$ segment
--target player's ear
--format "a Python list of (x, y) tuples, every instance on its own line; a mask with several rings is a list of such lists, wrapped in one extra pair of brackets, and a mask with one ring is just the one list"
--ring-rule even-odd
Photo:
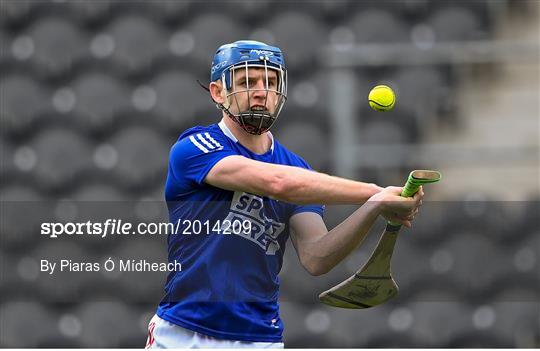
[(212, 98), (215, 102), (223, 104), (225, 101), (223, 92), (223, 88), (221, 82), (211, 82), (209, 86), (209, 90)]

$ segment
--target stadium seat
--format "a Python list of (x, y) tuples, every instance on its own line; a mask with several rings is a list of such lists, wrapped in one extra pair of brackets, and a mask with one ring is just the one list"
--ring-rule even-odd
[[(447, 214), (443, 220), (443, 226), (453, 230), (464, 231), (474, 231), (483, 236), (487, 237), (494, 242), (502, 243), (512, 243), (524, 239), (534, 224), (536, 220), (526, 219), (527, 207), (531, 205), (521, 202), (510, 202), (506, 203), (498, 201), (492, 201), (480, 195), (471, 194), (465, 201), (451, 201), (445, 202), (444, 206)], [(520, 227), (524, 227), (522, 231)]]
[(481, 24), (476, 15), (469, 9), (465, 7), (444, 7), (432, 14), (427, 23), (432, 27), (435, 33), (436, 42), (473, 40), (481, 38), (484, 34), (482, 33)]
[(14, 156), (14, 148), (12, 144), (5, 138), (0, 136), (0, 177), (4, 180), (11, 175), (15, 171)]
[(13, 300), (4, 302), (0, 306), (0, 317), (2, 328), (2, 333), (0, 333), (0, 346), (8, 348), (36, 348), (44, 341), (54, 335), (58, 334), (56, 329), (55, 316), (53, 312), (42, 304), (36, 301)]
[[(332, 84), (332, 71), (324, 69), (317, 72), (309, 72), (304, 76), (298, 79), (293, 80), (289, 80), (288, 98), (283, 111), (284, 118), (279, 122), (292, 120), (310, 123), (315, 123), (328, 130), (332, 124), (332, 113), (336, 110), (331, 104), (333, 98), (333, 94), (337, 93)], [(359, 72), (355, 72), (355, 96), (367, 96), (369, 91), (369, 84), (365, 76)], [(363, 101), (359, 99), (351, 102), (354, 104), (353, 108), (354, 112)], [(364, 116), (359, 112), (358, 118), (363, 119)]]
[(472, 328), (471, 315), (470, 307), (457, 301), (433, 301), (429, 302), (419, 301), (407, 305), (412, 314), (413, 321), (410, 331), (411, 335), (418, 341), (417, 347), (447, 347), (453, 338)]
[(453, 268), (451, 271), (451, 279), (455, 282), (456, 287), (460, 289), (462, 294), (470, 298), (474, 298), (481, 297), (491, 285), (501, 277), (512, 272), (512, 258), (508, 251), (504, 251), (487, 238), (474, 232), (467, 232), (463, 233), (456, 233), (440, 247), (447, 250), (454, 258)]
[(517, 232), (522, 233), (526, 233), (531, 234), (536, 233), (540, 231), (540, 218), (537, 213), (540, 213), (540, 200), (538, 197), (534, 197), (526, 201), (523, 216), (521, 220), (521, 224), (516, 230)]
[[(207, 106), (200, 109), (197, 113), (194, 121), (194, 125), (199, 125), (206, 126), (212, 124), (217, 123), (221, 120), (222, 116), (222, 112), (218, 109), (210, 102)], [(176, 138), (180, 135), (183, 131), (192, 126), (187, 126), (178, 130), (173, 130), (172, 136)]]
[(159, 16), (172, 22), (179, 18), (183, 19), (189, 14), (194, 1), (190, 0), (181, 1), (157, 0), (152, 2), (148, 4), (153, 7), (159, 15)]
[(133, 206), (134, 214), (138, 220), (145, 222), (168, 222), (169, 218), (168, 210), (164, 198), (163, 191), (164, 185), (162, 185), (158, 191), (152, 190), (142, 195), (136, 202)]
[(540, 293), (540, 280), (538, 277), (538, 271), (534, 271), (527, 275), (523, 272), (518, 272), (515, 274), (509, 274), (505, 276), (499, 277), (499, 280), (494, 282), (493, 284), (484, 295), (486, 301), (492, 301), (493, 303), (502, 302), (521, 302), (525, 303), (538, 302), (538, 297)]
[(3, 20), (10, 24), (14, 24), (18, 22), (21, 22), (27, 19), (29, 14), (42, 2), (34, 0), (2, 0), (2, 6), (0, 10)]
[[(116, 149), (111, 145), (107, 143), (102, 143), (97, 146), (94, 150), (93, 156), (93, 160), (96, 168), (102, 171), (107, 172), (113, 168), (117, 164), (118, 160), (118, 153)], [(95, 174), (96, 178), (106, 178), (106, 176), (102, 177)]]
[(77, 78), (72, 84), (73, 91), (75, 95), (76, 99), (74, 114), (81, 129), (97, 130), (110, 128), (115, 118), (120, 114), (127, 111), (131, 108), (128, 87), (108, 74), (95, 72), (96, 73), (88, 73)]
[(126, 200), (130, 197), (124, 193), (120, 192), (118, 188), (107, 184), (99, 183), (92, 183), (87, 182), (80, 184), (80, 187), (69, 197), (76, 201), (87, 202), (118, 202)]
[[(142, 272), (132, 271), (130, 272), (121, 272), (115, 284), (120, 289), (115, 292), (117, 298), (122, 298), (124, 302), (135, 303), (158, 303), (163, 294), (163, 287), (166, 280), (167, 272)], [(166, 236), (150, 235), (141, 235), (139, 236), (122, 239), (122, 244), (113, 251), (108, 254), (118, 260), (137, 262), (143, 260), (149, 263), (167, 263), (167, 251)]]
[(510, 340), (503, 335), (490, 332), (469, 331), (457, 336), (452, 340), (448, 343), (448, 348), (465, 348), (469, 349), (478, 348), (511, 348), (511, 344)]
[(424, 284), (430, 280), (433, 275), (432, 264), (431, 266), (432, 254), (431, 249), (422, 247), (408, 238), (415, 233), (410, 233), (408, 229), (403, 229), (401, 234), (396, 243), (395, 249), (392, 259), (392, 275), (405, 294), (415, 295), (421, 289)]
[[(326, 69), (314, 74), (310, 72), (305, 76), (305, 80), (297, 82), (291, 86), (292, 90), (289, 91), (289, 97), (288, 104), (299, 104), (297, 100), (302, 99), (304, 104), (308, 107), (310, 106), (306, 103), (316, 98), (315, 104), (312, 106), (328, 116), (329, 112), (333, 107), (330, 105), (333, 95), (337, 92), (333, 86), (333, 80), (332, 71)], [(354, 71), (354, 84), (355, 82), (354, 92), (355, 96), (367, 97), (371, 87), (368, 78), (362, 71)], [(352, 102), (355, 108), (364, 102), (359, 99)], [(314, 86), (316, 94), (308, 90), (310, 85)], [(295, 91), (298, 86), (305, 88)], [(339, 77), (337, 83), (340, 84)]]
[[(50, 205), (41, 194), (27, 184), (23, 185), (12, 185), (3, 187), (0, 191), (0, 200), (2, 204), (2, 246), (8, 248), (13, 248), (22, 247), (30, 242), (34, 242), (36, 238), (36, 233), (39, 233), (41, 223), (49, 221), (52, 217), (50, 209)], [(28, 213), (32, 213), (31, 217)]]
[(540, 292), (540, 231), (533, 232), (525, 239), (514, 245), (509, 254), (512, 257), (514, 274), (522, 277), (522, 279), (535, 281), (539, 294)]
[[(324, 107), (324, 103), (328, 104), (328, 79), (327, 79), (317, 77), (309, 78), (303, 81), (300, 80), (288, 87), (288, 96), (287, 105), (291, 105), (305, 108)], [(325, 78), (329, 75), (325, 74)]]
[(271, 0), (259, 0), (255, 1), (233, 2), (231, 7), (231, 2), (221, 2), (217, 1), (211, 4), (215, 10), (222, 10), (226, 14), (237, 21), (256, 26), (260, 21), (260, 14), (271, 14), (273, 11)]
[(160, 74), (154, 78), (150, 84), (156, 92), (156, 103), (154, 110), (164, 128), (170, 130), (193, 125), (197, 113), (200, 109), (212, 104), (209, 93), (202, 89), (197, 82), (197, 78), (188, 72), (176, 71), (169, 71)]
[(382, 305), (373, 308), (362, 310), (355, 310), (341, 309), (329, 307), (325, 309), (329, 315), (332, 322), (332, 327), (326, 333), (330, 334), (336, 342), (332, 347), (353, 348), (365, 348), (371, 340), (376, 339), (383, 335), (387, 335), (390, 331), (387, 322), (391, 308), (389, 305)]
[(132, 219), (134, 215), (132, 211), (133, 205), (130, 200), (131, 196), (121, 192), (116, 186), (100, 183), (93, 183), (85, 182), (80, 185), (77, 190), (70, 195), (70, 198), (77, 209), (77, 220), (84, 221), (90, 220), (93, 221), (105, 221), (108, 219), (121, 219), (125, 221)]
[(285, 326), (284, 335), (284, 339), (286, 347), (293, 348), (334, 347), (343, 347), (344, 342), (334, 337), (333, 333), (336, 329), (330, 309), (322, 305), (314, 306), (308, 306), (287, 301), (283, 301), (280, 305), (280, 316)]
[[(64, 198), (59, 200), (54, 203), (54, 209), (57, 221), (68, 221), (100, 223), (107, 223), (107, 220), (116, 220), (116, 223), (121, 223), (131, 222), (134, 217), (133, 208), (133, 204), (125, 193), (120, 192), (117, 186), (110, 185), (103, 182), (99, 183), (95, 180), (91, 181), (85, 180), (77, 185), (75, 189)], [(80, 237), (78, 241), (87, 251), (96, 253), (97, 256), (105, 255), (121, 243), (116, 236), (108, 235), (104, 238), (93, 236)]]
[(359, 132), (358, 139), (360, 143), (365, 144), (402, 144), (406, 144), (411, 141), (406, 132), (399, 124), (394, 121), (388, 120), (383, 120), (379, 119), (378, 121), (371, 121), (363, 124), (359, 128)]
[(304, 335), (301, 336), (296, 339), (291, 339), (291, 341), (285, 344), (287, 345), (291, 344), (290, 348), (306, 348), (313, 349), (317, 347), (323, 348), (325, 349), (329, 349), (335, 345), (339, 345), (340, 340), (334, 340), (326, 335), (322, 334), (308, 334), (308, 336)]
[(538, 319), (538, 302), (502, 301), (493, 301), (477, 306), (471, 306), (471, 319), (473, 323), (474, 331), (465, 331), (454, 339), (448, 346), (453, 347), (501, 347), (508, 348), (515, 347), (522, 348), (533, 347), (538, 341), (539, 320)]
[[(477, 227), (481, 227), (481, 221), (487, 223), (488, 235), (500, 244), (511, 244), (525, 239), (529, 230), (533, 230), (534, 222), (528, 222), (526, 218), (528, 203), (521, 201), (485, 201), (486, 211), (486, 215), (481, 217), (476, 225)], [(527, 228), (523, 231), (519, 230), (522, 226)], [(540, 231), (540, 226), (537, 227)]]
[(7, 61), (10, 56), (9, 52), (10, 52), (11, 37), (10, 39), (10, 37), (4, 30), (0, 29), (0, 64), (3, 64)]
[[(399, 296), (396, 299), (396, 303), (425, 302), (451, 302), (460, 301), (460, 299), (465, 299), (461, 294), (460, 288), (456, 288), (456, 283), (444, 273), (436, 273), (437, 275), (432, 273), (420, 280), (416, 286), (411, 286), (411, 284), (404, 286), (404, 281), (396, 273), (395, 277), (400, 288)], [(430, 258), (430, 267), (433, 271), (434, 265), (434, 257), (440, 254), (440, 250), (437, 250)], [(451, 265), (446, 266), (451, 268)]]
[(412, 113), (415, 117), (424, 119), (434, 115), (437, 111), (447, 90), (447, 86), (441, 74), (441, 72), (434, 68), (418, 67), (408, 67), (398, 71), (391, 79), (395, 82), (394, 88), (399, 101), (399, 108)]
[(377, 9), (369, 9), (365, 10), (361, 10), (357, 13), (352, 15), (348, 22), (347, 26), (353, 30), (356, 39), (356, 43), (384, 43), (407, 42), (409, 39), (409, 28), (400, 18), (391, 12)]
[[(487, 3), (483, 0), (471, 0), (469, 1), (459, 2), (459, 7), (466, 9), (470, 11), (475, 14), (475, 16), (479, 17), (486, 16), (491, 9), (499, 7), (500, 8), (504, 8), (504, 5), (495, 5)], [(440, 9), (448, 8), (448, 3), (435, 3), (430, 5), (430, 9), (434, 11), (434, 12)]]
[(74, 24), (67, 20), (60, 18), (40, 18), (31, 28), (28, 33), (34, 42), (35, 48), (35, 53), (32, 60), (37, 63), (43, 73), (56, 75), (64, 72), (72, 68), (75, 63), (87, 54), (87, 38)]
[[(279, 276), (281, 284), (280, 287), (280, 295), (283, 301), (287, 301), (293, 303), (302, 303), (307, 298), (312, 300), (313, 296), (314, 290), (309, 290), (313, 287), (308, 284), (312, 282), (311, 281), (309, 274), (301, 265), (291, 241), (287, 241), (282, 268)], [(307, 284), (298, 284), (298, 281), (307, 282)]]
[(523, 348), (532, 348), (537, 347), (540, 340), (540, 309), (538, 304), (538, 300), (534, 301), (508, 301), (494, 302), (492, 306), (496, 317), (493, 326), (493, 334), (500, 335), (504, 335), (506, 339), (511, 343), (506, 347)]
[(155, 186), (155, 187), (147, 189), (146, 191), (139, 195), (139, 200), (158, 202), (164, 201), (165, 197), (164, 190), (165, 187), (164, 184), (159, 184)]
[(136, 315), (136, 325), (132, 328), (130, 328), (129, 333), (124, 338), (120, 340), (120, 348), (140, 348), (141, 346), (146, 344), (148, 333), (148, 325), (155, 312), (157, 302), (153, 301), (149, 304), (134, 305), (130, 305), (130, 307)]
[[(17, 269), (17, 257), (6, 249), (4, 251), (2, 246), (0, 253), (0, 275), (2, 278), (0, 281), (0, 299), (3, 301), (9, 301), (10, 297), (24, 284), (20, 280), (20, 275)], [(31, 280), (36, 276), (32, 274), (34, 272), (29, 272), (28, 276), (29, 280)]]
[(87, 22), (102, 21), (106, 20), (111, 10), (114, 5), (114, 1), (107, 0), (95, 1), (76, 0), (67, 2), (66, 5), (69, 6), (73, 13), (73, 16), (83, 22)]
[(89, 301), (82, 303), (75, 315), (81, 320), (82, 329), (80, 340), (84, 348), (98, 348), (119, 347), (121, 341), (139, 331), (135, 311), (123, 302), (108, 300), (110, 301)]
[(292, 123), (285, 125), (276, 132), (276, 138), (290, 150), (296, 153), (306, 160), (310, 164), (313, 169), (318, 170), (327, 169), (330, 157), (329, 152), (330, 149), (327, 134), (316, 126), (308, 122), (306, 117), (306, 123)]
[[(99, 240), (102, 238), (85, 236), (81, 235), (68, 237), (64, 237), (55, 239), (47, 239), (47, 242), (42, 242), (29, 256), (30, 259), (34, 259), (39, 265), (41, 260), (46, 260), (57, 263), (54, 274), (40, 273), (35, 285), (43, 299), (49, 302), (60, 303), (78, 303), (80, 297), (83, 293), (82, 288), (86, 280), (93, 275), (99, 275), (101, 272), (93, 272), (77, 271), (77, 263), (85, 262), (90, 263), (95, 262), (94, 257), (89, 251), (85, 249), (87, 241), (94, 240)], [(72, 265), (67, 267), (61, 271), (60, 268), (61, 260), (68, 260)]]
[(354, 212), (359, 207), (352, 205), (329, 205), (325, 207), (324, 218), (326, 224), (329, 229), (332, 229), (344, 220)]
[(444, 220), (448, 213), (447, 210), (446, 202), (442, 202), (428, 201), (424, 200), (424, 204), (419, 215), (415, 219), (411, 231), (411, 235), (407, 239), (415, 243), (420, 247), (424, 245), (433, 247), (438, 245), (448, 238), (448, 236), (452, 229), (444, 226)]
[(388, 332), (387, 334), (372, 339), (364, 346), (367, 348), (405, 348), (422, 347), (423, 343), (420, 341), (414, 339), (409, 333), (403, 332)]
[(467, 198), (447, 200), (440, 205), (445, 212), (445, 216), (442, 219), (442, 224), (445, 229), (453, 232), (466, 231), (475, 231), (483, 235), (490, 234), (484, 229), (485, 223), (484, 216), (488, 216), (487, 209), (488, 202), (482, 195), (472, 194)]
[(318, 301), (317, 295), (326, 290), (339, 283), (350, 276), (347, 265), (338, 265), (328, 273), (317, 277), (311, 276), (307, 270), (302, 266), (292, 243), (288, 241), (283, 262), (283, 266), (280, 274), (281, 288), (281, 295), (284, 301), (291, 301), (299, 303), (310, 304), (314, 303)]
[(148, 69), (153, 62), (161, 55), (165, 54), (167, 47), (165, 34), (161, 28), (156, 23), (145, 17), (137, 15), (127, 15), (127, 14), (117, 19), (103, 32), (111, 35), (115, 44), (115, 48), (112, 57), (116, 64), (119, 71), (128, 74), (137, 73), (144, 69)]
[(47, 188), (58, 188), (66, 189), (81, 176), (83, 171), (88, 170), (92, 160), (90, 145), (85, 138), (69, 130), (58, 128), (52, 128), (43, 131), (37, 135), (30, 145), (35, 151), (37, 155), (37, 161), (35, 170), (32, 174), (38, 184)]
[(122, 130), (111, 138), (110, 143), (118, 151), (118, 162), (113, 171), (120, 186), (128, 188), (136, 187), (140, 190), (142, 186), (153, 186), (158, 183), (164, 182), (167, 168), (167, 163), (170, 144), (157, 133), (147, 128), (134, 126)]
[(247, 33), (244, 27), (237, 22), (224, 15), (217, 13), (206, 13), (200, 15), (187, 25), (186, 31), (192, 34), (194, 39), (194, 47), (191, 57), (194, 61), (194, 67), (199, 67), (208, 73), (214, 54), (220, 45), (233, 42), (242, 38), (247, 38)]
[(308, 8), (313, 12), (313, 16), (323, 16), (320, 18), (328, 22), (335, 21), (340, 21), (344, 19), (347, 15), (350, 10), (352, 1), (346, 0), (335, 1), (331, 0), (324, 0), (319, 3), (319, 6), (312, 6)]
[(309, 308), (297, 301), (293, 301), (283, 298), (280, 302), (280, 316), (285, 326), (284, 331), (284, 340), (287, 347), (302, 347), (302, 343), (298, 344), (305, 336), (307, 332), (304, 320), (305, 317), (309, 311)]
[[(308, 125), (312, 128), (315, 128), (321, 130), (326, 131), (327, 137), (329, 137), (329, 133), (332, 122), (332, 118), (323, 110), (311, 107), (303, 107), (296, 105), (289, 105), (287, 102), (271, 130), (278, 133), (278, 140), (281, 142), (279, 138), (279, 133), (283, 132), (287, 129), (289, 125)], [(287, 148), (288, 145), (284, 144)]]
[(2, 110), (0, 114), (0, 120), (2, 124), (2, 132), (17, 134), (25, 133), (39, 118), (43, 118), (43, 114), (50, 110), (50, 103), (47, 90), (38, 82), (28, 76), (11, 74), (2, 77), (0, 81), (0, 94), (2, 102)]
[(322, 23), (309, 16), (299, 12), (284, 12), (276, 15), (266, 24), (266, 28), (274, 35), (275, 43), (268, 44), (279, 44), (279, 48), (283, 50), (286, 64), (290, 69), (300, 71), (314, 66), (320, 48), (327, 43), (327, 36), (326, 29)]

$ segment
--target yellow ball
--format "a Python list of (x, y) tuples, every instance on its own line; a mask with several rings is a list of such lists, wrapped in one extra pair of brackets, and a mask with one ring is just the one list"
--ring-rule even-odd
[(394, 106), (396, 101), (396, 97), (392, 89), (385, 85), (378, 85), (373, 88), (368, 95), (368, 99), (370, 107), (375, 110), (383, 112), (386, 111), (390, 111)]

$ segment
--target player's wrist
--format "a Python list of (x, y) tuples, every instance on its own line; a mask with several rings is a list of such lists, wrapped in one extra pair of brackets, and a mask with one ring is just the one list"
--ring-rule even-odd
[(365, 195), (364, 199), (366, 199), (369, 201), (372, 197), (381, 192), (384, 188), (381, 187), (374, 183), (362, 183), (364, 184), (363, 188), (364, 188)]
[(384, 188), (374, 183), (369, 183), (370, 187), (370, 189), (373, 193), (371, 194), (374, 195), (381, 192)]

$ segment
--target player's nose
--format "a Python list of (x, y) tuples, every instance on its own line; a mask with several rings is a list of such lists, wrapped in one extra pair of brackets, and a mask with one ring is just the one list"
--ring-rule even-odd
[(260, 79), (258, 80), (257, 80), (255, 85), (252, 88), (253, 90), (252, 95), (253, 93), (253, 97), (259, 97), (264, 98), (266, 95), (266, 85), (264, 80)]

